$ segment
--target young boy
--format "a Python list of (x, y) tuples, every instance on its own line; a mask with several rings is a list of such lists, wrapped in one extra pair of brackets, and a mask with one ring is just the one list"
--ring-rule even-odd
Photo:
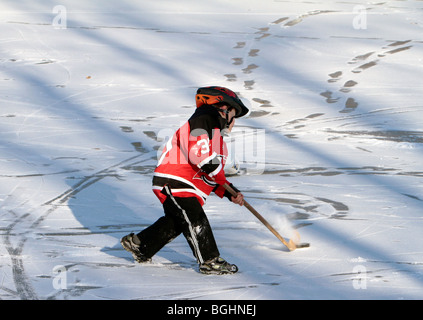
[[(243, 195), (231, 184), (225, 178), (224, 167), (228, 152), (222, 136), (222, 130), (231, 130), (236, 118), (246, 115), (249, 110), (232, 90), (222, 87), (214, 86), (199, 88), (196, 95), (197, 109), (188, 121), (169, 140), (164, 148), (154, 173), (153, 184), (153, 191), (162, 203), (164, 210), (164, 216), (160, 218), (153, 224), (137, 234), (132, 233), (122, 238), (121, 243), (124, 248), (131, 253), (137, 262), (148, 262), (164, 246), (182, 233), (187, 240), (199, 264), (200, 273), (211, 274), (229, 274), (236, 273), (238, 269), (236, 265), (228, 263), (220, 256), (210, 224), (202, 207), (207, 197), (212, 191), (220, 197), (226, 196), (229, 200), (239, 205), (243, 206)], [(231, 196), (222, 186), (226, 183), (238, 192), (236, 197)]]

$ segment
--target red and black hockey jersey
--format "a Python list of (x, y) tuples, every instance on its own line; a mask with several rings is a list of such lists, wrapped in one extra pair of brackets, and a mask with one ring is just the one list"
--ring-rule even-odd
[(161, 192), (165, 184), (169, 185), (174, 195), (180, 197), (191, 197), (195, 196), (203, 206), (208, 195), (213, 191), (222, 198), (225, 193), (225, 189), (214, 181), (222, 183), (228, 183), (224, 175), (224, 166), (228, 154), (226, 145), (221, 134), (221, 130), (225, 127), (226, 121), (220, 115), (216, 108), (207, 104), (196, 109), (195, 113), (191, 117), (169, 140), (163, 150), (154, 173), (153, 184), (153, 191), (163, 204), (165, 197)]

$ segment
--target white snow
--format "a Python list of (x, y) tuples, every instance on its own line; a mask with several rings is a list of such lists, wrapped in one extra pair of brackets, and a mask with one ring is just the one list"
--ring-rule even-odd
[[(423, 299), (423, 186), (422, 182), (423, 124), (423, 3), (419, 1), (231, 1), (60, 1), (25, 1), (2, 0), (0, 10), (0, 299), (214, 299), (265, 300), (284, 299)], [(150, 189), (159, 146), (194, 112), (196, 88), (209, 85), (225, 85), (251, 101), (252, 113), (239, 121), (231, 137), (236, 158), (240, 160), (241, 174), (230, 178), (254, 207), (288, 239), (295, 228), (311, 247), (290, 252), (248, 210), (211, 195), (205, 206), (223, 258), (238, 265), (240, 272), (230, 276), (203, 276), (182, 235), (157, 254), (150, 265), (140, 265), (119, 245), (119, 239), (130, 232), (139, 232), (162, 215), (162, 207)]]

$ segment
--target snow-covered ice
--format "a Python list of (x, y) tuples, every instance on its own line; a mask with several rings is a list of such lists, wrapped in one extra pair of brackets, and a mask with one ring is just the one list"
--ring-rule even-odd
[[(422, 182), (423, 124), (423, 3), (419, 1), (276, 1), (250, 1), (106, 1), (18, 1), (2, 0), (0, 10), (0, 299), (237, 299), (241, 300), (306, 299), (423, 299), (423, 186)], [(240, 268), (240, 272), (230, 276), (202, 276), (183, 236), (176, 239), (155, 256), (151, 265), (138, 265), (118, 242), (123, 235), (142, 230), (162, 215), (162, 207), (151, 191), (152, 174), (161, 145), (194, 111), (196, 88), (209, 85), (227, 86), (251, 102), (251, 114), (239, 120), (231, 138), (235, 157), (241, 162), (241, 174), (230, 178), (253, 206), (287, 238), (295, 228), (310, 248), (289, 252), (248, 210), (210, 195), (205, 207), (223, 257)]]

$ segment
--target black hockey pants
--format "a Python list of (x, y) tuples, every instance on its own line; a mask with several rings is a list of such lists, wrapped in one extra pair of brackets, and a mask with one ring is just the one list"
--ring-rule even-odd
[(141, 243), (140, 250), (146, 257), (151, 258), (164, 246), (182, 233), (187, 240), (195, 257), (200, 264), (211, 259), (219, 256), (219, 252), (214, 238), (212, 230), (206, 215), (199, 201), (194, 197), (176, 197), (172, 195), (171, 190), (169, 186), (165, 186), (161, 192), (167, 196), (163, 204), (164, 211), (165, 215), (157, 220), (155, 223), (142, 231), (137, 235)]

